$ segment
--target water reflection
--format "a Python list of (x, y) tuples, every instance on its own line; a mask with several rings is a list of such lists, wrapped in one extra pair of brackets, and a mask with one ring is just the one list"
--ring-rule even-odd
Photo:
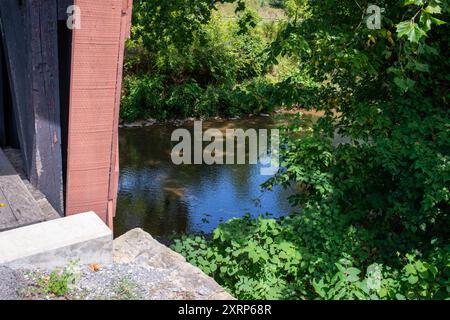
[[(117, 216), (115, 220), (115, 235), (118, 236), (135, 227), (140, 227), (157, 237), (168, 237), (179, 234), (201, 232), (209, 233), (221, 222), (249, 213), (254, 216), (267, 213), (277, 217), (290, 213), (292, 209), (286, 199), (289, 194), (288, 190), (277, 188), (270, 192), (261, 192), (260, 185), (269, 178), (260, 174), (260, 165), (185, 165), (177, 166), (172, 164), (170, 154), (174, 144), (170, 140), (172, 132), (177, 127), (165, 125), (158, 125), (147, 128), (131, 129), (120, 129), (120, 157), (121, 165)], [(273, 128), (280, 124), (271, 118), (265, 117), (255, 117), (250, 119), (231, 121), (219, 121), (205, 122), (203, 126), (204, 130), (212, 127), (224, 130), (228, 128)], [(192, 131), (192, 125), (187, 123), (186, 128)]]

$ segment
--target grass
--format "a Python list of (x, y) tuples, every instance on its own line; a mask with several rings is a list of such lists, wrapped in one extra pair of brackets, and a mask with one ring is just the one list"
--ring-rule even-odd
[(124, 277), (117, 283), (113, 290), (114, 291), (114, 295), (113, 299), (116, 300), (138, 300), (142, 298), (139, 293), (137, 293), (138, 286), (137, 284), (126, 277)]

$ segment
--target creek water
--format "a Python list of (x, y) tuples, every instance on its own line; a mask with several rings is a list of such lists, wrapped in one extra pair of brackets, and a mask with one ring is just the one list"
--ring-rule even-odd
[[(261, 214), (268, 214), (275, 218), (290, 214), (293, 210), (287, 200), (291, 191), (276, 186), (272, 191), (262, 191), (260, 186), (271, 176), (260, 175), (261, 164), (227, 165), (176, 165), (171, 162), (171, 151), (176, 142), (171, 142), (172, 132), (179, 127), (169, 124), (162, 124), (141, 128), (120, 129), (120, 177), (117, 215), (114, 222), (115, 236), (119, 236), (133, 228), (140, 227), (155, 237), (165, 239), (184, 234), (201, 233), (210, 233), (222, 222), (249, 214), (255, 217)], [(272, 117), (258, 117), (235, 120), (222, 120), (204, 121), (203, 129), (217, 128), (223, 131), (228, 128), (255, 129), (272, 129), (280, 126), (280, 120), (276, 120)], [(186, 123), (182, 127), (193, 131), (193, 123)]]

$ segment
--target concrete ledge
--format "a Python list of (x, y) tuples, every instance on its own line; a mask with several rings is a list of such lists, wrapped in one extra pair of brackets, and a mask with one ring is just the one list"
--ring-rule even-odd
[(95, 213), (90, 212), (81, 214), (24, 227), (0, 233), (0, 265), (16, 269), (20, 268), (29, 269), (38, 268), (47, 270), (59, 267), (64, 267), (73, 260), (77, 260), (82, 264), (109, 264), (113, 262), (112, 255), (113, 237), (111, 231)]

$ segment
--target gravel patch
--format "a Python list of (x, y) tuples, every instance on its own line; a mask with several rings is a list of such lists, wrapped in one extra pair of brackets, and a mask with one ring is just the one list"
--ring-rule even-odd
[(25, 281), (21, 273), (10, 269), (5, 267), (0, 267), (0, 300), (15, 300), (19, 299), (18, 291), (25, 286)]
[(62, 298), (46, 291), (41, 285), (50, 279), (50, 271), (34, 270), (13, 270), (5, 268), (0, 268), (0, 300), (129, 300), (183, 300), (206, 299), (216, 292), (204, 286), (186, 288), (186, 284), (179, 281), (179, 273), (170, 270), (155, 268), (134, 263), (121, 264), (116, 263), (112, 265), (102, 266), (95, 272), (90, 266), (75, 266), (74, 271), (76, 282), (70, 286), (70, 292)]
[[(195, 267), (186, 262), (184, 258), (152, 238), (149, 234), (136, 228), (114, 241), (114, 263), (110, 265), (85, 265), (71, 264), (64, 270), (42, 271), (38, 270), (13, 270), (0, 267), (0, 300), (15, 300), (19, 299), (32, 300), (177, 300), (229, 300), (233, 298), (211, 278)], [(60, 291), (61, 284), (68, 284), (69, 290)], [(65, 296), (55, 296), (56, 291)]]
[(153, 300), (164, 299), (164, 295), (153, 295), (151, 289), (156, 287), (161, 283), (163, 279), (169, 276), (169, 271), (154, 269), (133, 264), (114, 264), (114, 265), (102, 267), (100, 270), (95, 272), (88, 268), (83, 271), (82, 276), (74, 289), (73, 294), (81, 299), (94, 300), (100, 300), (104, 299), (109, 300)]

